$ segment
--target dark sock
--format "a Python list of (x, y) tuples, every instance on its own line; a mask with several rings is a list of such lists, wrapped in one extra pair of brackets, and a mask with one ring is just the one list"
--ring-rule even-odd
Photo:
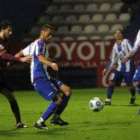
[(16, 119), (16, 120), (17, 125), (20, 121), (21, 122), (20, 110), (19, 109), (18, 104), (16, 100), (12, 101), (10, 101), (10, 104), (12, 112), (13, 112)]
[(64, 110), (66, 107), (71, 96), (69, 96), (63, 95), (62, 99), (63, 99), (62, 103), (57, 109), (55, 112), (55, 114), (60, 115), (61, 115)]
[(109, 86), (107, 92), (107, 98), (110, 99), (111, 99), (112, 95), (114, 91), (114, 86)]
[(135, 88), (131, 88), (133, 89), (130, 89), (131, 96), (134, 97), (135, 97)]
[(59, 105), (54, 102), (52, 102), (48, 108), (42, 116), (42, 117), (44, 121), (48, 119), (55, 111), (58, 106)]

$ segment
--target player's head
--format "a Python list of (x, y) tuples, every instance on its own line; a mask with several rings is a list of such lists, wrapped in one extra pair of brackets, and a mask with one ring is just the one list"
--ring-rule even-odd
[(4, 21), (0, 22), (0, 33), (2, 38), (4, 39), (8, 39), (12, 34), (12, 26), (11, 22), (7, 20), (2, 20)]
[(46, 24), (41, 27), (40, 38), (46, 42), (50, 40), (52, 37), (52, 36), (54, 29), (53, 27), (47, 24)]
[(122, 40), (123, 38), (123, 30), (119, 28), (117, 28), (114, 32), (114, 36), (116, 40)]

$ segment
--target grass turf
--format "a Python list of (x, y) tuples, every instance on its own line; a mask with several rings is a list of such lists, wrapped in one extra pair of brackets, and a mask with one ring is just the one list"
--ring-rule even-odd
[[(46, 109), (50, 102), (46, 101), (39, 95), (34, 91), (21, 91), (15, 92), (16, 100), (17, 98), (20, 108), (23, 122), (28, 125), (28, 129), (15, 129), (14, 125), (15, 121), (7, 100), (0, 94), (0, 136), (0, 140), (47, 140), (90, 140), (95, 140), (93, 139), (102, 140), (125, 140), (140, 139), (139, 131), (140, 121), (140, 116), (136, 114), (140, 105), (129, 105), (130, 95), (129, 91), (125, 88), (116, 88), (112, 101), (112, 106), (104, 106), (103, 110), (99, 112), (93, 112), (89, 109), (88, 104), (90, 99), (94, 97), (99, 97), (104, 101), (106, 97), (106, 89), (74, 89), (72, 97), (67, 108), (63, 113), (62, 118), (71, 124), (67, 126), (54, 126), (50, 125), (50, 119), (45, 122), (49, 128), (48, 130), (38, 130), (33, 128), (34, 124), (39, 118)], [(137, 92), (137, 98), (136, 103), (140, 103), (140, 100)]]

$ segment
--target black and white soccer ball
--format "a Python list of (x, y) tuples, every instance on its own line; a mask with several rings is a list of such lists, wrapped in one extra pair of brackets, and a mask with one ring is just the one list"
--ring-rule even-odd
[(96, 97), (92, 98), (89, 102), (89, 107), (92, 111), (97, 112), (101, 111), (102, 110), (104, 105), (102, 101), (101, 101), (99, 97)]

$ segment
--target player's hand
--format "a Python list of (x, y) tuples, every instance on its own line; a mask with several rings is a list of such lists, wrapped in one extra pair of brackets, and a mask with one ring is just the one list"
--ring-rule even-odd
[(58, 65), (56, 63), (52, 63), (51, 66), (52, 69), (56, 71), (58, 71)]
[(22, 57), (19, 59), (22, 63), (23, 62), (31, 63), (32, 57), (33, 56), (28, 56), (24, 57)]
[(105, 68), (102, 73), (102, 76), (105, 76), (107, 72), (107, 70)]
[(8, 68), (11, 64), (10, 62), (7, 62), (7, 63)]
[(132, 49), (127, 55), (125, 58), (121, 59), (121, 62), (125, 63), (130, 60), (130, 56), (131, 58), (134, 54), (134, 51)]
[(132, 50), (131, 50), (128, 55), (130, 57), (134, 55), (134, 51)]
[(131, 59), (128, 57), (121, 59), (121, 62), (124, 63), (125, 63)]

